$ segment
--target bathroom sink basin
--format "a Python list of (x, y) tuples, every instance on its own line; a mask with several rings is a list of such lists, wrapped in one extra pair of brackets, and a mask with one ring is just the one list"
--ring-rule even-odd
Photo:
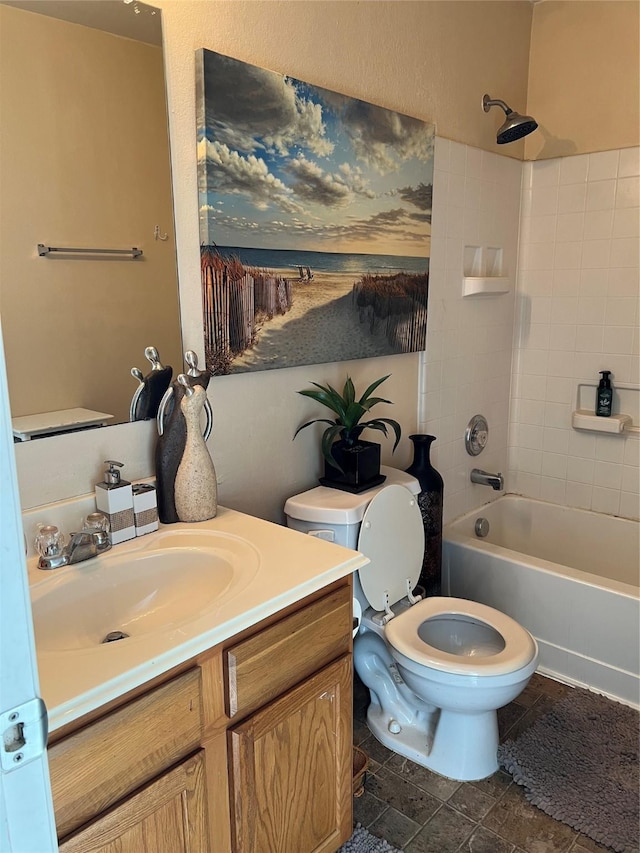
[(214, 614), (225, 601), (241, 592), (256, 574), (260, 561), (258, 551), (248, 542), (232, 535), (208, 531), (177, 530), (154, 534), (148, 544), (143, 543), (127, 550), (119, 546), (96, 558), (47, 573), (43, 580), (32, 587), (32, 605), (37, 648), (42, 651), (68, 651), (99, 647), (108, 634), (127, 642), (154, 632), (166, 632), (206, 614)]

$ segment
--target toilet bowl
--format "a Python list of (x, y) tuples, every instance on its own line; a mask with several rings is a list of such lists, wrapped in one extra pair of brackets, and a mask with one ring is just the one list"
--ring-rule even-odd
[(358, 550), (371, 560), (354, 578), (355, 605), (362, 610), (362, 618), (354, 644), (354, 666), (371, 695), (366, 722), (376, 738), (391, 750), (449, 778), (462, 781), (483, 779), (497, 771), (498, 738), (497, 709), (511, 702), (524, 688), (537, 666), (538, 652), (535, 640), (519, 623), (493, 608), (475, 602), (443, 596), (424, 599), (414, 595), (423, 559), (424, 529), (416, 498), (421, 486), (406, 473), (383, 467), (384, 485), (356, 495), (321, 486), (286, 500), (285, 509), (288, 526)]

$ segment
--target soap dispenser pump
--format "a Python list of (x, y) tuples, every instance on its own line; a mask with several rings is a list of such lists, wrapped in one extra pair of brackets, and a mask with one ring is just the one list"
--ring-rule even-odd
[(612, 407), (612, 395), (613, 393), (610, 378), (611, 371), (600, 371), (601, 377), (597, 390), (596, 416), (608, 417), (611, 415)]
[(111, 541), (114, 545), (136, 537), (132, 484), (122, 479), (119, 468), (123, 468), (123, 463), (113, 460), (104, 460), (108, 467), (105, 471), (103, 481), (97, 484), (95, 491), (97, 509), (105, 514), (109, 520)]

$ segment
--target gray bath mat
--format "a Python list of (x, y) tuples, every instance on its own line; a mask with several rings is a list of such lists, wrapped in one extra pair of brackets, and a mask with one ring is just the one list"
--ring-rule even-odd
[(526, 799), (549, 815), (619, 853), (637, 853), (639, 841), (639, 784), (638, 761), (639, 717), (636, 710), (580, 688), (575, 688), (515, 740), (508, 740), (498, 748), (499, 764), (513, 776), (515, 782), (524, 787)]
[(358, 823), (350, 839), (339, 849), (338, 853), (401, 853), (397, 849), (391, 846), (388, 842), (373, 835)]

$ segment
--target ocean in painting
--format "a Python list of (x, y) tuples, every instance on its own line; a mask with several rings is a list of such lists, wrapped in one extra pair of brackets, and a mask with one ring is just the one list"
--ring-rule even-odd
[(297, 273), (300, 266), (304, 268), (309, 267), (311, 271), (352, 273), (360, 275), (365, 273), (383, 275), (392, 275), (399, 272), (414, 273), (427, 273), (429, 269), (429, 258), (419, 257), (373, 254), (320, 252), (294, 249), (288, 250), (265, 249), (223, 246), (207, 247), (225, 257), (237, 257), (244, 265), (268, 269), (290, 269)]

